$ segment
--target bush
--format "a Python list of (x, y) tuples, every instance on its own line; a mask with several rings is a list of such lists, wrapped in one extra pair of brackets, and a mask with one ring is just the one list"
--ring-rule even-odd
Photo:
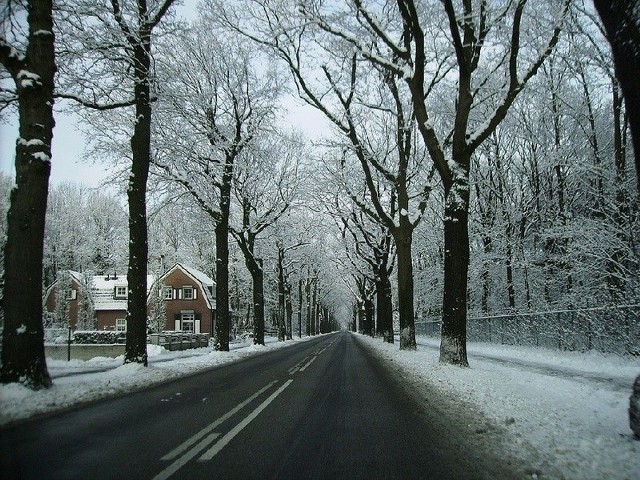
[(125, 343), (126, 333), (121, 331), (76, 331), (73, 335), (73, 343), (80, 344), (121, 344)]

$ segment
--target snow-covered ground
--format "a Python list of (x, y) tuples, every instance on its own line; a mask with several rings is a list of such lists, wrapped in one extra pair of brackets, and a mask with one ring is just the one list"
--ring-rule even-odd
[(418, 389), (436, 389), (469, 405), (486, 418), (486, 425), (477, 430), (478, 436), (494, 430), (504, 435), (513, 455), (527, 466), (525, 470), (534, 478), (632, 480), (640, 480), (640, 441), (633, 439), (628, 420), (629, 398), (635, 376), (640, 374), (640, 359), (625, 359), (617, 356), (594, 353), (558, 352), (544, 349), (475, 343), (468, 345), (470, 369), (438, 364), (438, 340), (419, 336), (417, 352), (398, 351), (398, 345), (384, 344), (381, 340), (360, 336), (361, 340), (395, 368)]
[[(474, 409), (483, 423), (476, 434), (490, 444), (498, 436), (511, 446), (511, 453), (524, 465), (531, 478), (559, 479), (640, 480), (640, 441), (632, 440), (627, 411), (633, 378), (640, 372), (640, 359), (625, 359), (617, 356), (592, 353), (560, 352), (542, 349), (484, 344), (469, 344), (471, 369), (466, 369), (438, 364), (438, 341), (419, 336), (417, 352), (398, 351), (398, 344), (387, 345), (380, 340), (358, 335), (358, 339), (375, 352), (412, 384), (418, 393), (430, 394), (435, 387), (445, 398), (456, 399)], [(37, 414), (66, 408), (76, 404), (135, 389), (274, 349), (286, 347), (307, 339), (281, 343), (268, 337), (266, 347), (256, 347), (249, 343), (233, 344), (230, 353), (220, 353), (205, 349), (169, 353), (160, 347), (149, 346), (150, 367), (146, 368), (134, 364), (122, 365), (122, 359), (94, 359), (90, 361), (48, 361), (49, 369), (55, 381), (51, 389), (34, 392), (18, 385), (0, 386), (0, 425)]]
[(276, 338), (266, 336), (264, 346), (253, 345), (251, 339), (244, 342), (230, 344), (230, 352), (217, 352), (210, 348), (205, 348), (171, 352), (158, 345), (148, 345), (149, 368), (136, 364), (123, 365), (123, 357), (111, 358), (95, 358), (87, 361), (73, 360), (69, 362), (65, 361), (47, 359), (47, 366), (54, 383), (52, 388), (35, 392), (18, 384), (0, 385), (0, 426), (10, 422), (31, 417), (35, 415), (64, 409), (75, 405), (134, 390), (226, 363), (279, 348), (284, 348), (314, 337), (307, 337), (279, 343)]

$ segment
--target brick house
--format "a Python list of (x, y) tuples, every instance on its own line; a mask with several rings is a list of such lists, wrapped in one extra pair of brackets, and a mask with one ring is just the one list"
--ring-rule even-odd
[[(165, 330), (183, 331), (185, 332), (214, 334), (216, 301), (215, 296), (215, 282), (204, 273), (191, 267), (177, 263), (158, 279), (152, 291), (160, 296), (163, 301), (162, 307), (164, 310)], [(153, 302), (150, 298), (149, 303), (150, 316), (154, 315), (157, 308), (158, 302)]]
[[(126, 275), (109, 274), (89, 277), (77, 272), (69, 271), (66, 288), (59, 289), (59, 279), (45, 291), (44, 304), (45, 316), (68, 318), (72, 329), (76, 330), (79, 326), (88, 329), (126, 331), (127, 298), (128, 288)], [(205, 274), (193, 268), (178, 263), (157, 279), (149, 274), (147, 278), (147, 312), (150, 319), (159, 317), (159, 330), (213, 334), (215, 322), (215, 282)], [(67, 304), (56, 307), (59, 291)], [(80, 314), (83, 310), (85, 317), (92, 316), (90, 320), (84, 322), (80, 321)], [(87, 289), (90, 293), (91, 307), (87, 307)]]
[[(63, 308), (72, 328), (77, 330), (79, 321), (79, 315), (83, 308), (92, 310), (88, 314), (93, 316), (93, 321), (85, 322), (93, 325), (85, 325), (84, 328), (100, 330), (113, 330), (122, 331), (126, 330), (127, 298), (128, 291), (126, 275), (117, 275), (117, 273), (87, 277), (81, 273), (69, 270), (69, 285), (65, 288), (59, 289), (59, 279), (46, 290), (44, 301), (44, 309), (47, 315), (56, 315), (56, 307), (60, 292), (68, 305)], [(87, 308), (85, 299), (87, 290), (90, 291), (91, 306)], [(150, 275), (147, 279), (147, 288), (154, 283), (154, 277)]]

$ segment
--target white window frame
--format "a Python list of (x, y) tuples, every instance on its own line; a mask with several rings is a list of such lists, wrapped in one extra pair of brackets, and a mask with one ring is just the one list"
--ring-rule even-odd
[(126, 332), (126, 318), (117, 318), (115, 322), (115, 330), (117, 331), (121, 331)]
[[(114, 298), (119, 299), (123, 299), (127, 298), (127, 286), (115, 286), (114, 294)], [(122, 293), (122, 288), (124, 291), (124, 293)]]
[[(195, 298), (195, 291), (194, 287), (190, 285), (187, 285), (182, 287), (182, 299), (185, 300), (194, 300)], [(188, 297), (187, 292), (191, 293)]]
[(164, 286), (163, 289), (163, 299), (166, 300), (172, 300), (174, 299), (173, 288), (170, 286)]
[[(195, 333), (196, 329), (195, 312), (191, 311), (181, 311), (181, 331), (191, 333)], [(185, 324), (191, 324), (191, 329), (185, 329)]]

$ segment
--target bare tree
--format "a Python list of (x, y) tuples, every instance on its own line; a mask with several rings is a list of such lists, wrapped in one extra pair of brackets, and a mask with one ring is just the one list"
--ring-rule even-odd
[(68, 4), (63, 2), (59, 9), (62, 20), (66, 63), (57, 97), (70, 99), (87, 108), (104, 112), (133, 106), (133, 115), (129, 116), (132, 131), (129, 142), (131, 162), (127, 185), (129, 217), (128, 297), (125, 363), (135, 362), (147, 365), (146, 337), (147, 329), (147, 272), (148, 250), (147, 215), (147, 184), (151, 159), (152, 89), (154, 70), (152, 55), (153, 36), (175, 0), (123, 2), (113, 0), (98, 3), (79, 1)]
[[(181, 185), (215, 222), (216, 266), (216, 349), (229, 351), (230, 318), (229, 307), (229, 242), (231, 205), (235, 164), (258, 135), (269, 133), (276, 108), (279, 87), (273, 72), (258, 71), (256, 53), (240, 42), (222, 35), (212, 39), (211, 31), (215, 25), (204, 20), (185, 31), (178, 49), (171, 43), (164, 52), (168, 62), (164, 65), (164, 90), (161, 104), (163, 115), (156, 127), (160, 138), (155, 163), (162, 176)], [(217, 51), (224, 51), (226, 55), (218, 55)]]
[[(308, 19), (329, 34), (350, 43), (363, 57), (406, 83), (410, 91), (417, 127), (443, 184), (445, 197), (444, 216), (444, 291), (440, 362), (468, 366), (466, 350), (467, 292), (469, 253), (468, 215), (469, 211), (469, 177), (473, 153), (501, 123), (516, 98), (553, 50), (558, 40), (569, 1), (564, 0), (556, 12), (546, 5), (527, 16), (527, 0), (521, 0), (503, 5), (494, 5), (484, 0), (477, 3), (467, 0), (457, 4), (450, 0), (443, 0), (440, 7), (432, 6), (428, 12), (411, 0), (399, 0), (396, 7), (379, 12), (357, 0), (343, 16), (329, 15), (322, 3), (303, 2), (302, 9)], [(456, 93), (450, 124), (435, 115), (434, 104), (429, 102), (439, 71), (432, 72), (432, 65), (450, 54), (450, 70), (456, 73), (448, 87)], [(531, 28), (534, 39), (524, 35), (523, 19), (542, 16), (552, 33), (547, 41), (541, 43), (538, 36), (544, 33)], [(446, 38), (438, 33), (441, 27), (434, 27), (434, 21), (448, 27)], [(490, 56), (482, 56), (487, 44), (494, 50)], [(532, 57), (524, 69), (521, 64), (525, 56)], [(497, 84), (496, 90), (490, 94), (487, 89)], [(430, 42), (434, 42), (435, 52), (430, 47)]]
[[(292, 15), (291, 6), (259, 1), (249, 2), (245, 10), (230, 9), (221, 3), (212, 1), (209, 5), (212, 11), (224, 18), (227, 26), (267, 48), (285, 63), (291, 74), (301, 99), (322, 113), (335, 128), (334, 155), (342, 164), (353, 159), (360, 167), (360, 175), (364, 175), (366, 191), (345, 189), (352, 201), (371, 218), (391, 232), (396, 244), (397, 258), (398, 298), (401, 336), (400, 349), (416, 349), (413, 298), (412, 243), (414, 230), (421, 220), (431, 188), (430, 175), (423, 175), (418, 167), (424, 160), (424, 151), (416, 142), (412, 105), (403, 98), (402, 85), (396, 77), (377, 65), (368, 65), (343, 42), (328, 41), (320, 32), (308, 26), (323, 21), (307, 23), (307, 19)], [(393, 192), (395, 202), (392, 209), (387, 192), (380, 184), (388, 185)], [(301, 2), (303, 12), (307, 7)]]
[(298, 157), (303, 150), (302, 144), (294, 139), (287, 137), (263, 142), (263, 148), (255, 147), (249, 154), (244, 156), (235, 172), (234, 191), (242, 213), (242, 225), (238, 227), (232, 226), (230, 230), (244, 256), (246, 266), (252, 278), (253, 288), (253, 308), (254, 344), (264, 345), (265, 311), (264, 282), (264, 272), (263, 261), (256, 250), (256, 242), (260, 234), (272, 225), (289, 209), (296, 193)]
[[(0, 378), (1, 383), (20, 382), (33, 389), (48, 388), (52, 383), (47, 369), (44, 351), (44, 337), (42, 321), (42, 283), (43, 245), (54, 121), (53, 117), (55, 60), (52, 10), (53, 6), (51, 0), (34, 0), (27, 2), (26, 12), (22, 11), (22, 3), (6, 2), (0, 12), (3, 32), (0, 38), (0, 63), (9, 73), (15, 85), (14, 99), (18, 102), (19, 120), (19, 137), (16, 143), (15, 172), (15, 185), (11, 193), (10, 206), (7, 216), (7, 238), (4, 250), (4, 327), (2, 343), (2, 363)], [(20, 19), (26, 13), (26, 31)]]

